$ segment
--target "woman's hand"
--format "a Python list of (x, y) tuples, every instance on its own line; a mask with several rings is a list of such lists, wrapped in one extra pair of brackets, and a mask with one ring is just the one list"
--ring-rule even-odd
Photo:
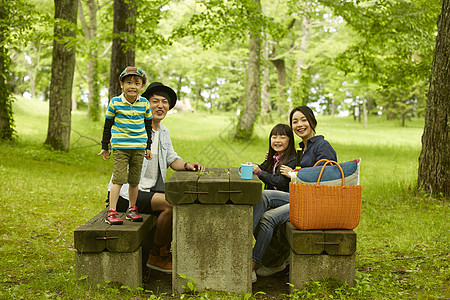
[(292, 171), (292, 168), (288, 167), (290, 166), (282, 165), (280, 168), (280, 173), (285, 176), (289, 178), (290, 178), (289, 172)]

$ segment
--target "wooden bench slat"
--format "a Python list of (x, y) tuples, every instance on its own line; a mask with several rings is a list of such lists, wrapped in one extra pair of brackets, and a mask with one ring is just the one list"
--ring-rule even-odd
[(178, 204), (190, 204), (195, 202), (198, 200), (197, 189), (197, 184), (198, 176), (197, 172), (181, 171), (176, 171), (165, 183), (165, 191), (166, 200), (173, 205)]
[(118, 215), (125, 222), (121, 225), (110, 225), (106, 232), (106, 237), (119, 237), (116, 239), (110, 239), (106, 240), (106, 248), (111, 252), (133, 252), (137, 250), (148, 233), (155, 224), (156, 222), (156, 218), (154, 215), (144, 214), (140, 214), (143, 218), (143, 222), (132, 222), (126, 219), (125, 212)]
[(102, 252), (106, 247), (106, 240), (97, 240), (96, 238), (100, 236), (104, 236), (107, 228), (111, 226), (104, 221), (105, 216), (108, 209), (106, 207), (105, 209), (79, 227), (74, 231), (74, 246), (78, 251), (83, 252)]
[(229, 171), (219, 168), (210, 168), (206, 170), (208, 171), (202, 173), (197, 182), (197, 189), (199, 193), (198, 196), (198, 201), (203, 204), (224, 204), (230, 199), (230, 194), (222, 191), (230, 191), (230, 184)]
[(340, 255), (352, 255), (356, 250), (356, 233), (352, 230), (300, 230), (296, 228), (288, 221), (286, 224), (286, 231), (285, 235), (291, 248), (295, 253), (300, 255), (307, 254), (317, 254)]
[(303, 231), (299, 230), (293, 226), (290, 222), (286, 222), (286, 237), (292, 250), (297, 254), (321, 254), (324, 250), (324, 244), (316, 244), (324, 241), (324, 234), (322, 230), (313, 230)]
[(248, 204), (252, 205), (256, 204), (261, 201), (262, 187), (262, 183), (256, 175), (253, 175), (253, 179), (250, 180), (242, 179), (238, 173), (238, 168), (230, 168), (230, 190), (235, 191), (241, 191), (241, 193), (230, 193), (230, 200), (235, 204)]
[(336, 244), (331, 244), (325, 245), (325, 252), (330, 255), (349, 255), (353, 254), (356, 250), (356, 241), (357, 237), (356, 233), (352, 230), (324, 230), (324, 241), (334, 243)]
[(111, 252), (135, 252), (140, 246), (147, 234), (156, 223), (156, 217), (153, 215), (145, 214), (141, 214), (143, 218), (143, 222), (132, 222), (125, 219), (125, 213), (119, 213), (119, 217), (125, 222), (121, 225), (110, 225), (103, 221), (108, 209), (106, 208), (101, 212), (75, 230), (74, 233), (74, 247), (80, 252), (101, 252), (107, 250)]

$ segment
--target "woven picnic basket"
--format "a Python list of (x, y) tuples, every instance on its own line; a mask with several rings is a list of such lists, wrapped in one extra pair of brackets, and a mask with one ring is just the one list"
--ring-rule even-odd
[[(353, 229), (358, 226), (360, 219), (362, 189), (362, 185), (345, 185), (344, 172), (337, 162), (328, 160), (319, 160), (315, 166), (321, 162), (325, 161), (320, 173), (316, 184), (290, 183), (289, 189), (290, 193), (290, 222), (297, 228), (302, 230), (323, 229)], [(320, 185), (320, 180), (324, 170), (327, 165), (335, 165), (339, 167), (342, 177), (342, 182), (340, 186)]]

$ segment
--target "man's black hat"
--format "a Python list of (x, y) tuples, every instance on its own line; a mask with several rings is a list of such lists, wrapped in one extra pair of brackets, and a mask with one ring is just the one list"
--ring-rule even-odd
[(144, 97), (149, 100), (152, 95), (157, 94), (164, 97), (168, 100), (169, 100), (169, 110), (173, 108), (175, 105), (177, 100), (177, 96), (174, 90), (170, 87), (166, 86), (159, 82), (152, 82), (147, 88), (145, 92), (141, 96)]

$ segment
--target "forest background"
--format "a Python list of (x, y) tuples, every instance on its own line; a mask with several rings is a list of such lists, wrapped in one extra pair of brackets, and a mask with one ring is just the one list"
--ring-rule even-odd
[[(353, 113), (362, 116), (366, 127), (369, 114), (382, 115), (385, 119), (400, 118), (403, 126), (409, 117), (426, 115), (418, 175), (418, 189), (434, 196), (450, 196), (450, 159), (444, 154), (449, 145), (448, 129), (450, 68), (448, 59), (450, 22), (449, 1), (363, 0), (262, 1), (258, 0), (220, 1), (143, 1), (125, 0), (103, 1), (88, 0), (84, 1), (54, 0), (54, 18), (48, 2), (17, 0), (1, 2), (0, 64), (3, 76), (0, 82), (0, 139), (14, 139), (13, 94), (23, 94), (49, 101), (48, 133), (44, 144), (56, 150), (70, 151), (71, 110), (86, 105), (88, 120), (97, 121), (107, 100), (121, 92), (117, 77), (126, 66), (138, 64), (148, 71), (150, 80), (157, 80), (174, 87), (183, 101), (193, 102), (195, 110), (222, 111), (237, 110), (237, 116), (231, 136), (237, 141), (252, 138), (255, 122), (270, 122), (274, 116), (284, 116), (296, 105), (310, 105), (319, 112), (332, 115)], [(49, 47), (52, 42), (51, 66)]]
[[(2, 140), (13, 140), (12, 144), (2, 143), (2, 174), (12, 175), (6, 161), (15, 162), (9, 153), (22, 150), (29, 142), (34, 159), (61, 162), (63, 154), (58, 151), (46, 152), (47, 147), (67, 151), (82, 138), (98, 143), (106, 102), (116, 92), (118, 75), (127, 64), (138, 65), (146, 71), (150, 81), (159, 81), (174, 88), (182, 100), (189, 101), (194, 112), (191, 118), (217, 117), (226, 127), (227, 138), (234, 140), (258, 138), (255, 128), (265, 128), (275, 122), (287, 122), (288, 110), (298, 105), (310, 105), (319, 115), (338, 116), (352, 115), (368, 130), (360, 135), (382, 143), (377, 137), (394, 124), (407, 128), (409, 124), (423, 124), (418, 120), (425, 118), (424, 132), (428, 129), (438, 132), (443, 139), (422, 145), (422, 151), (433, 148), (434, 163), (423, 163), (431, 169), (425, 177), (438, 182), (442, 190), (424, 189), (435, 196), (448, 196), (449, 189), (448, 122), (433, 116), (439, 126), (427, 123), (427, 111), (442, 111), (447, 121), (449, 112), (448, 79), (449, 1), (367, 0), (342, 1), (322, 0), (279, 0), (204, 1), (58, 0), (15, 0), (1, 1), (0, 38), (1, 91), (0, 96), (0, 131)], [(39, 129), (39, 135), (23, 133), (23, 122), (28, 123), (37, 111), (48, 109), (48, 133), (44, 149), (38, 148), (34, 139), (42, 136), (42, 124), (29, 123), (26, 130)], [(434, 202), (421, 195), (427, 209), (436, 208), (439, 221), (445, 223), (446, 202)], [(436, 250), (449, 245), (446, 238), (433, 245), (430, 256), (447, 261), (449, 255)], [(72, 126), (72, 114), (77, 116), (77, 121), (98, 129), (99, 136)], [(439, 102), (433, 101), (433, 83), (435, 79), (446, 92)], [(68, 158), (68, 164), (78, 164), (76, 145)], [(20, 195), (12, 194), (11, 185), (5, 181), (0, 186), (20, 201)], [(17, 279), (14, 273), (11, 277), (5, 277), (4, 282), (16, 288)], [(438, 274), (445, 274), (449, 269), (435, 260)], [(5, 249), (15, 249), (5, 229)], [(443, 68), (446, 77), (432, 76), (435, 68)], [(54, 108), (67, 111), (65, 115), (54, 118)], [(68, 56), (55, 61), (55, 49)], [(69, 141), (61, 147), (50, 141), (49, 137), (58, 142), (65, 139)], [(380, 182), (376, 181), (368, 194), (373, 196)], [(196, 152), (188, 143), (183, 145), (188, 153)], [(67, 265), (67, 255), (63, 255), (60, 269)], [(384, 130), (377, 133), (369, 131), (373, 125)], [(391, 203), (377, 202), (379, 211)], [(198, 132), (201, 141), (208, 141), (208, 135)], [(440, 64), (438, 54), (446, 55), (447, 60)], [(60, 134), (54, 124), (61, 125), (66, 133)], [(13, 175), (12, 180), (23, 181), (23, 175)], [(70, 220), (70, 229), (82, 220)], [(440, 35), (446, 48), (438, 48)], [(336, 124), (348, 126), (343, 117)], [(24, 118), (27, 104), (32, 112)], [(32, 222), (35, 211), (30, 213), (27, 222)], [(408, 196), (396, 195), (407, 203)], [(442, 275), (440, 282), (448, 281), (448, 276)], [(442, 236), (443, 230), (428, 237)], [(373, 151), (383, 151), (383, 147), (375, 146)], [(345, 148), (347, 157), (352, 152), (351, 148)], [(400, 192), (395, 189), (379, 195)], [(417, 168), (412, 166), (407, 172), (416, 172)], [(5, 202), (9, 212), (13, 203)], [(440, 19), (442, 34), (437, 33)], [(17, 105), (21, 105), (16, 123)], [(230, 118), (225, 124), (221, 116)], [(124, 31), (115, 31), (118, 24)], [(24, 258), (30, 250), (23, 250)], [(23, 103), (23, 97), (32, 101)], [(240, 142), (232, 141), (239, 148)], [(35, 195), (26, 193), (33, 200)]]
[[(423, 117), (437, 32), (436, 21), (442, 6), (442, 1), (292, 1), (261, 1), (261, 16), (248, 16), (253, 1), (154, 1), (135, 2), (135, 16), (127, 21), (136, 23), (133, 33), (121, 33), (126, 48), (135, 51), (135, 63), (146, 71), (150, 81), (159, 81), (174, 88), (182, 100), (189, 100), (194, 110), (211, 112), (243, 109), (245, 104), (246, 73), (249, 60), (249, 43), (248, 32), (258, 25), (261, 37), (261, 82), (260, 121), (272, 120), (274, 113), (285, 116), (292, 107), (299, 105), (311, 105), (320, 113), (337, 115), (356, 114), (360, 117), (365, 114), (382, 115), (389, 119), (400, 119), (403, 125), (409, 117)], [(75, 36), (67, 41), (66, 47), (76, 47), (76, 62), (73, 84), (72, 109), (88, 109), (89, 119), (99, 120), (109, 97), (111, 50), (114, 36), (112, 32), (114, 18), (113, 1), (80, 0), (78, 4), (78, 15)], [(12, 36), (7, 43), (11, 60), (11, 75), (8, 82), (14, 93), (49, 102), (50, 94), (54, 16), (53, 0), (36, 1), (17, 1), (11, 21), (23, 23), (11, 24)]]

